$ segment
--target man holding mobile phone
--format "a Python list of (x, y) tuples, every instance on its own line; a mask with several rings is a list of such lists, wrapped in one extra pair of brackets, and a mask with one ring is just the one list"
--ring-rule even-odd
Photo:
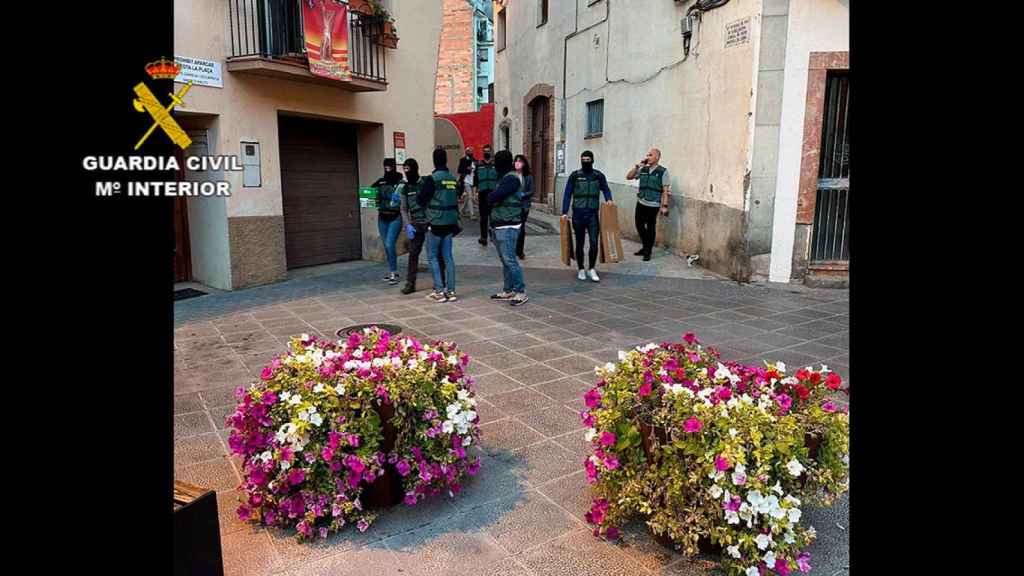
[(635, 212), (635, 224), (642, 243), (642, 249), (633, 255), (642, 256), (644, 261), (651, 260), (655, 238), (657, 217), (659, 213), (664, 216), (668, 214), (668, 204), (671, 193), (670, 177), (667, 169), (659, 164), (661, 153), (657, 148), (651, 148), (643, 160), (632, 167), (626, 175), (626, 180), (639, 179), (638, 199)]

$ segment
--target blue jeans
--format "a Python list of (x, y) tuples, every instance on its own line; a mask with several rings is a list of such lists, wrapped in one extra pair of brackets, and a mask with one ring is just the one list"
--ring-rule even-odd
[(503, 292), (525, 293), (523, 274), (516, 255), (516, 244), (521, 230), (513, 228), (505, 228), (501, 229), (491, 229), (491, 238), (496, 247), (503, 266)]
[(389, 272), (397, 272), (397, 257), (396, 242), (399, 234), (402, 228), (402, 220), (400, 216), (388, 222), (378, 219), (378, 228), (380, 236), (383, 242)]
[[(449, 234), (440, 238), (431, 230), (427, 232), (428, 258), (434, 281), (434, 291), (440, 292), (442, 291), (455, 292), (455, 265), (452, 250), (454, 236)], [(444, 260), (446, 277), (443, 280), (438, 259), (439, 255)]]

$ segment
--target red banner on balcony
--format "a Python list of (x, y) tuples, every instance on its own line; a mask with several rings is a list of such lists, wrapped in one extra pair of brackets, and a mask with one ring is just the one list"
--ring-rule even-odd
[(349, 66), (348, 7), (334, 0), (302, 0), (305, 44), (311, 72), (316, 75), (336, 80), (346, 81), (351, 79)]

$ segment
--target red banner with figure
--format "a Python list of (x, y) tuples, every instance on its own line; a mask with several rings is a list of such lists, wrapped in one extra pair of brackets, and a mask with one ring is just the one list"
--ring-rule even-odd
[(348, 6), (334, 0), (302, 0), (304, 36), (310, 71), (316, 75), (340, 81), (350, 80), (348, 37)]

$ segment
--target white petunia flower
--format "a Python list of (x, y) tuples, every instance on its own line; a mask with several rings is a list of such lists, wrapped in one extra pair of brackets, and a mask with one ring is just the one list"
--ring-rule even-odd
[(807, 534), (812, 538), (816, 537), (816, 530), (813, 526), (809, 526), (807, 530)]
[(309, 420), (312, 425), (316, 426), (320, 426), (323, 422), (322, 416), (318, 413), (313, 413)]
[(728, 554), (734, 558), (739, 559), (741, 556), (739, 549), (737, 545), (732, 545), (727, 548)]
[(774, 486), (773, 486), (771, 490), (775, 493), (780, 496), (782, 496), (784, 492), (779, 481), (778, 480)]
[(319, 383), (314, 387), (313, 391), (316, 393), (321, 393), (325, 390), (325, 386), (321, 383)]
[(471, 406), (474, 407), (477, 405), (477, 400), (474, 398), (470, 398), (465, 401)]
[(396, 369), (400, 369), (401, 368), (403, 363), (401, 357), (395, 356), (396, 357), (392, 357), (391, 362), (392, 367)]
[(620, 350), (618, 352), (618, 359), (619, 361), (623, 361), (626, 359), (627, 355), (628, 354), (624, 351)]
[(586, 431), (584, 436), (586, 441), (590, 442), (596, 437), (597, 433), (596, 429), (592, 428), (591, 428)]
[(271, 460), (272, 458), (272, 453), (269, 451), (264, 451), (259, 457), (263, 462), (267, 462)]
[(473, 438), (472, 436), (465, 436), (462, 442), (464, 447), (468, 447), (472, 444)]
[(453, 354), (452, 354), (448, 356), (447, 360), (449, 365), (453, 366), (457, 365), (459, 361), (457, 356)]
[(793, 532), (791, 531), (787, 531), (784, 537), (784, 542), (787, 544), (791, 544), (795, 543), (795, 536)]
[(789, 495), (784, 498), (784, 502), (792, 506), (798, 506), (802, 503), (799, 499), (791, 495)]
[(361, 359), (363, 355), (363, 349), (360, 345), (360, 347), (353, 351), (352, 353), (352, 357), (359, 359)]
[(849, 467), (849, 455), (848, 453), (844, 455), (842, 460), (845, 466)]
[(770, 551), (764, 555), (763, 559), (766, 564), (770, 567), (774, 567), (776, 562), (776, 558), (773, 551)]
[(410, 369), (414, 369), (418, 366), (418, 362), (417, 359), (413, 358), (408, 361), (408, 368)]
[(303, 421), (308, 421), (309, 419), (309, 415), (307, 411), (308, 410), (302, 409), (304, 410), (300, 410), (298, 414), (298, 418)]
[(343, 384), (339, 383), (334, 389), (337, 394), (340, 395), (344, 395), (345, 393), (345, 388)]
[(426, 360), (429, 356), (428, 352), (424, 350), (421, 350), (418, 355), (419, 360), (424, 361), (422, 360)]
[(776, 363), (776, 366), (779, 371), (784, 372), (786, 371), (786, 366), (784, 362), (780, 361)]
[(444, 433), (449, 434), (454, 430), (454, 424), (452, 420), (446, 420), (442, 425), (442, 429)]
[(766, 534), (761, 533), (755, 539), (758, 549), (762, 550), (766, 550), (771, 542), (771, 538)]
[(739, 516), (736, 511), (726, 510), (725, 515), (728, 524), (739, 524), (740, 520)]
[(466, 422), (471, 422), (476, 419), (477, 415), (476, 411), (471, 410), (470, 411), (464, 412)]
[(468, 391), (464, 389), (460, 389), (457, 394), (458, 399), (461, 400), (465, 400), (469, 398), (469, 393)]
[(755, 509), (760, 510), (761, 507), (764, 501), (764, 496), (757, 490), (752, 490), (747, 494), (746, 501)]
[(605, 370), (609, 372), (616, 372), (616, 367), (614, 363), (608, 362), (605, 366)]
[(301, 396), (297, 394), (290, 396), (289, 402), (288, 400), (289, 405), (297, 405), (301, 403), (302, 401)]
[(722, 488), (717, 485), (714, 485), (710, 490), (711, 497), (716, 499), (720, 497), (721, 496), (723, 492)]
[(759, 568), (755, 564), (755, 566), (748, 567), (746, 571), (745, 572), (745, 576), (760, 576)]
[(283, 402), (288, 402), (289, 399), (291, 395), (291, 393), (287, 391), (283, 391), (280, 395), (279, 399)]
[(289, 461), (283, 460), (280, 462), (280, 466), (282, 470), (287, 470), (290, 468), (291, 464)]
[(738, 432), (735, 428), (730, 428), (728, 431), (730, 437), (734, 438), (737, 436)]
[(797, 508), (790, 508), (788, 511), (788, 517), (791, 522), (795, 524), (799, 522), (802, 514), (801, 510)]
[(379, 358), (374, 358), (371, 363), (372, 367), (379, 368), (385, 365), (385, 360), (382, 358), (377, 357)]
[(355, 369), (359, 367), (359, 362), (355, 360), (351, 360), (344, 362), (343, 367), (346, 371), (350, 371)]
[(802, 473), (805, 469), (801, 463), (797, 459), (792, 459), (786, 466), (787, 469), (792, 476), (797, 477)]

